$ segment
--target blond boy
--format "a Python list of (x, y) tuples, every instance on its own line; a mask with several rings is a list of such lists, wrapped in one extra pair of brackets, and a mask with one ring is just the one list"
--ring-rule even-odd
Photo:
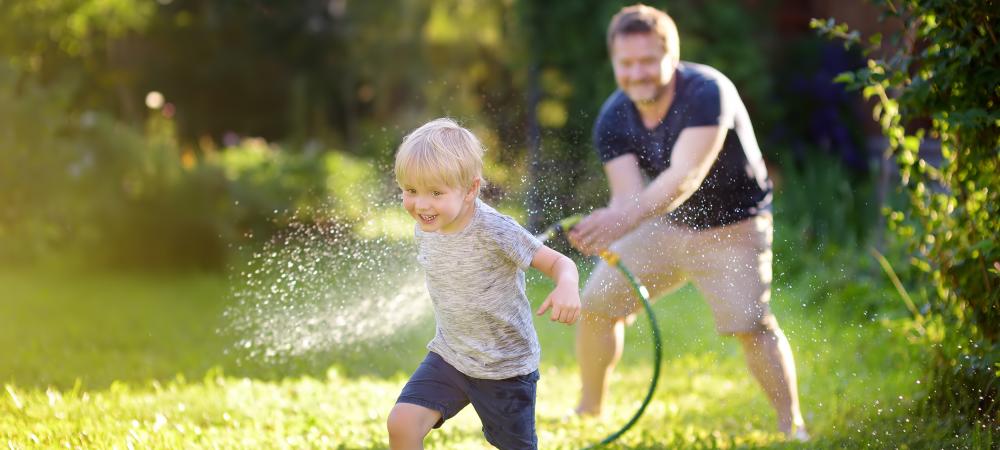
[(525, 269), (535, 267), (557, 283), (537, 312), (540, 316), (552, 308), (551, 320), (571, 325), (578, 319), (580, 308), (577, 268), (571, 259), (545, 246), (508, 216), (502, 215), (478, 198), (482, 177), (482, 145), (473, 134), (450, 119), (438, 119), (421, 126), (405, 138), (396, 155), (395, 175), (402, 192), (404, 209), (416, 220), (417, 260), (426, 273), (426, 282), (435, 311), (437, 333), (427, 346), (429, 352), (402, 391), (387, 421), (391, 449), (421, 449), (425, 435), (471, 403), (482, 421), (484, 435), (489, 443), (501, 449), (537, 449), (534, 415), (540, 348), (532, 323), (531, 310), (525, 291)]

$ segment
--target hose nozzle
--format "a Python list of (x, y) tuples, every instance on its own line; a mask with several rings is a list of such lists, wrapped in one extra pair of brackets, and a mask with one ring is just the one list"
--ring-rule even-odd
[(579, 214), (575, 214), (564, 218), (548, 227), (545, 231), (536, 236), (542, 243), (555, 236), (565, 233), (582, 220), (583, 216)]

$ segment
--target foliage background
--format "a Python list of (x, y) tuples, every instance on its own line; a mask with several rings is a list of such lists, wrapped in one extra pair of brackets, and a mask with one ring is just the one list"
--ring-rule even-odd
[[(889, 213), (889, 226), (908, 246), (899, 253), (909, 260), (913, 278), (922, 282), (915, 290), (918, 299), (927, 302), (921, 312), (912, 307), (917, 324), (927, 328), (926, 345), (933, 350), (935, 384), (927, 405), (930, 411), (948, 411), (966, 416), (977, 425), (995, 426), (1000, 416), (1000, 317), (996, 311), (1000, 300), (997, 276), (1000, 272), (1000, 248), (995, 240), (1000, 228), (997, 210), (1000, 199), (1000, 114), (997, 110), (1000, 92), (995, 81), (1000, 74), (1000, 52), (991, 2), (960, 4), (937, 1), (910, 1), (899, 4), (883, 2), (887, 14), (913, 24), (907, 33), (891, 37), (901, 42), (895, 51), (869, 60), (866, 68), (842, 74), (838, 79), (878, 100), (874, 113), (890, 143), (889, 150), (898, 163), (908, 200), (906, 206)], [(814, 23), (823, 33), (843, 39), (847, 45), (860, 45), (860, 34), (832, 21)], [(937, 164), (929, 163), (921, 145), (926, 139), (939, 143), (942, 158)], [(882, 37), (876, 34), (867, 39), (864, 52), (872, 54), (882, 46)], [(962, 63), (982, 63), (983, 71), (970, 72)]]
[[(595, 111), (614, 87), (602, 40), (607, 18), (625, 2), (607, 2), (594, 9), (588, 2), (402, 1), (389, 14), (382, 6), (338, 0), (286, 3), (175, 0), (157, 2), (48, 0), (43, 2), (9, 1), (0, 4), (0, 90), (1, 182), (0, 258), (20, 262), (64, 257), (66, 249), (77, 249), (96, 261), (113, 266), (223, 269), (230, 245), (248, 236), (265, 237), (296, 213), (314, 220), (356, 222), (383, 209), (393, 190), (388, 164), (403, 133), (433, 116), (452, 115), (473, 128), (488, 145), (488, 199), (528, 208), (532, 227), (600, 203), (606, 190), (588, 139)], [(770, 22), (777, 3), (754, 9), (743, 3), (678, 1), (663, 5), (685, 20), (681, 30), (686, 59), (712, 64), (731, 76), (745, 97), (770, 160), (776, 165), (820, 151), (847, 162), (851, 171), (867, 174), (871, 161), (849, 154), (861, 145), (856, 118), (842, 110), (859, 99), (845, 97), (825, 105), (795, 105), (791, 98), (810, 99), (808, 94), (787, 95), (774, 88), (779, 75), (811, 93), (810, 78), (830, 70), (817, 60), (792, 73), (782, 69), (785, 59), (816, 49), (839, 48), (807, 36), (790, 45), (778, 45)], [(854, 139), (840, 139), (841, 147), (827, 145), (808, 121), (824, 120), (827, 129), (854, 129)], [(356, 182), (365, 186), (356, 200), (344, 188)], [(163, 100), (145, 105), (150, 92)]]
[[(67, 314), (64, 329), (85, 328), (87, 319), (65, 299), (36, 293), (51, 279), (75, 291), (86, 279), (111, 280), (152, 277), (226, 277), (272, 239), (300, 224), (347, 231), (346, 240), (404, 242), (412, 225), (399, 209), (391, 173), (392, 154), (404, 134), (432, 117), (451, 115), (474, 130), (488, 146), (485, 198), (534, 229), (568, 213), (587, 211), (603, 202), (607, 188), (589, 139), (594, 114), (614, 86), (603, 40), (607, 19), (627, 1), (401, 0), (392, 4), (338, 0), (289, 2), (209, 0), (0, 0), (0, 213), (0, 269), (31, 294), (0, 296), (12, 313), (0, 318), (0, 327), (15, 331), (28, 313), (19, 302), (37, 301)], [(997, 297), (1000, 269), (997, 265), (997, 87), (999, 83), (994, 2), (878, 1), (896, 35), (865, 41), (879, 48), (869, 50), (823, 39), (808, 30), (803, 3), (779, 0), (653, 2), (673, 14), (680, 26), (683, 59), (714, 65), (733, 80), (747, 104), (776, 186), (776, 280), (794, 288), (796, 303), (818, 323), (843, 322), (843, 331), (873, 325), (903, 331), (908, 348), (890, 351), (906, 355), (913, 349), (937, 349), (923, 369), (935, 380), (923, 403), (907, 403), (903, 418), (916, 417), (939, 438), (985, 432), (988, 443), (997, 426)], [(0, 375), (3, 382), (36, 370), (23, 351)], [(858, 42), (862, 36), (835, 21), (817, 23), (827, 33)], [(211, 294), (193, 293), (217, 311), (228, 299), (209, 281)], [(173, 300), (163, 295), (146, 309), (156, 311)], [(886, 134), (885, 144), (871, 144), (880, 126)], [(838, 78), (864, 91), (852, 91), (833, 81)], [(11, 330), (8, 343), (26, 339)], [(273, 367), (250, 375), (274, 376)], [(85, 373), (92, 360), (73, 366)], [(895, 162), (880, 152), (891, 147)], [(880, 124), (869, 120), (872, 105)]]

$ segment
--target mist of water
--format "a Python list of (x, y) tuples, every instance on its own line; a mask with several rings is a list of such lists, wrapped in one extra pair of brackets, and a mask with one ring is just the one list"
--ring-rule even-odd
[(369, 239), (359, 238), (348, 226), (293, 222), (255, 251), (231, 275), (231, 304), (225, 313), (229, 333), (237, 337), (233, 350), (241, 359), (250, 359), (257, 363), (276, 364), (295, 358), (306, 358), (343, 351), (355, 351), (406, 332), (430, 317), (431, 306), (416, 259), (412, 241), (398, 241), (383, 237)]

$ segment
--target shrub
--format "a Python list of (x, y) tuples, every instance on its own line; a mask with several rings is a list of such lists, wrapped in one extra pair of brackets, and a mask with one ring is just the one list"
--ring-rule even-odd
[(354, 225), (366, 218), (372, 200), (388, 196), (372, 163), (334, 151), (289, 151), (257, 138), (244, 138), (232, 146), (215, 151), (210, 144), (198, 149), (179, 143), (172, 116), (152, 109), (142, 129), (102, 113), (91, 111), (74, 112), (70, 104), (77, 86), (68, 79), (44, 85), (20, 76), (9, 66), (0, 64), (0, 161), (0, 199), (5, 206), (0, 213), (0, 262), (19, 263), (82, 256), (88, 266), (101, 265), (136, 268), (223, 268), (229, 253), (228, 245), (249, 238), (265, 239), (291, 221), (338, 221)]
[[(935, 383), (927, 406), (931, 415), (943, 411), (971, 418), (965, 423), (997, 431), (1000, 426), (1000, 294), (1000, 247), (995, 239), (1000, 232), (1000, 175), (1000, 51), (995, 5), (990, 1), (909, 0), (900, 2), (882, 1), (885, 13), (908, 25), (904, 33), (891, 38), (894, 47), (883, 58), (869, 58), (867, 68), (839, 75), (838, 79), (879, 100), (874, 110), (901, 170), (902, 184), (910, 202), (905, 209), (890, 212), (890, 228), (909, 246), (905, 257), (915, 269), (918, 292), (929, 304), (930, 323), (940, 325), (941, 334), (927, 333), (928, 344), (934, 353)], [(861, 35), (834, 21), (812, 21), (825, 34), (845, 39), (848, 45), (860, 45)], [(925, 138), (940, 141), (942, 162), (938, 168), (928, 164), (919, 150)], [(881, 47), (882, 37), (869, 37), (866, 54)]]

